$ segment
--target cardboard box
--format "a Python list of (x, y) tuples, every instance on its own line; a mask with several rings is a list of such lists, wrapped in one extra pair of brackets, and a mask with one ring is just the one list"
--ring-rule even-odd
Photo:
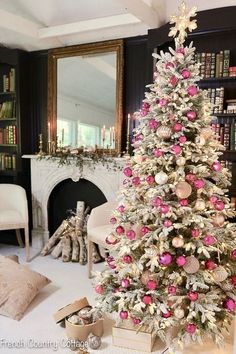
[(141, 352), (151, 352), (155, 341), (155, 336), (150, 333), (145, 332), (141, 331), (137, 332), (135, 329), (118, 327), (114, 326), (112, 329), (112, 331), (113, 345), (130, 349), (134, 349)]
[(77, 300), (71, 304), (67, 305), (56, 312), (53, 316), (57, 324), (58, 323), (64, 320), (65, 320), (66, 333), (68, 338), (83, 341), (85, 341), (90, 333), (92, 333), (97, 336), (101, 337), (103, 334), (103, 320), (102, 318), (98, 320), (94, 323), (86, 325), (78, 325), (70, 323), (66, 318), (70, 315), (80, 310), (85, 307), (90, 306), (86, 297), (81, 299)]

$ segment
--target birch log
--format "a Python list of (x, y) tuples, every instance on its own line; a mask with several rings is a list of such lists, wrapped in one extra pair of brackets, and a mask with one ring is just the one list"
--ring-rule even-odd
[(62, 261), (65, 262), (69, 262), (71, 259), (71, 239), (69, 235), (67, 235), (62, 237)]
[(79, 244), (78, 237), (74, 232), (71, 238), (72, 238), (72, 254), (71, 261), (74, 262), (79, 262), (80, 247)]
[(54, 233), (50, 238), (47, 243), (44, 247), (42, 251), (41, 250), (41, 255), (45, 256), (45, 255), (49, 254), (54, 246), (57, 242), (61, 236), (61, 234), (65, 231), (68, 226), (68, 223), (65, 219), (60, 226), (57, 229)]
[(62, 240), (59, 241), (59, 242), (55, 247), (51, 253), (52, 257), (55, 258), (59, 258), (61, 256), (62, 252)]

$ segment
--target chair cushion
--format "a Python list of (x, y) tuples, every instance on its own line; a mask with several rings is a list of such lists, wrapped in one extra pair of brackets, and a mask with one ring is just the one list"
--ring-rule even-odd
[(20, 223), (21, 225), (24, 222), (21, 215), (17, 211), (13, 210), (1, 210), (0, 215), (0, 224), (1, 226), (5, 225), (16, 224)]
[(44, 276), (21, 265), (5, 257), (0, 256), (0, 314), (10, 317), (14, 319), (19, 320), (23, 317), (24, 313), (28, 306), (41, 289), (45, 286), (50, 283), (50, 280)]
[(104, 246), (102, 247), (108, 248), (108, 246), (105, 241), (106, 237), (114, 230), (114, 226), (110, 224), (105, 224), (107, 225), (103, 225), (99, 226), (89, 229), (89, 233), (88, 235), (91, 240), (98, 244)]

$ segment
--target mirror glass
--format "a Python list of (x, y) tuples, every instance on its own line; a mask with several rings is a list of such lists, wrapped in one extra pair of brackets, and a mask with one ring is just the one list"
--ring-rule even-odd
[[(109, 42), (96, 43), (88, 45), (82, 45), (51, 50), (49, 54), (49, 83), (48, 132), (49, 140), (57, 140), (57, 144), (62, 147), (81, 148), (88, 150), (99, 149), (111, 149), (119, 153), (121, 144), (122, 112), (123, 50), (123, 45), (122, 41), (107, 41)], [(50, 66), (52, 70), (50, 76)]]

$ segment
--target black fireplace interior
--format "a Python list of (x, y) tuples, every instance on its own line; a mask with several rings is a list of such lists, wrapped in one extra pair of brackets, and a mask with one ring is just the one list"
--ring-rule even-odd
[(104, 195), (98, 187), (91, 182), (85, 179), (81, 179), (77, 182), (74, 182), (70, 179), (66, 179), (57, 185), (53, 190), (49, 198), (48, 207), (48, 213), (49, 231), (51, 236), (61, 223), (66, 218), (71, 215), (71, 211), (76, 211), (77, 201), (84, 201), (86, 208), (88, 205), (91, 209), (100, 205), (107, 201)]

